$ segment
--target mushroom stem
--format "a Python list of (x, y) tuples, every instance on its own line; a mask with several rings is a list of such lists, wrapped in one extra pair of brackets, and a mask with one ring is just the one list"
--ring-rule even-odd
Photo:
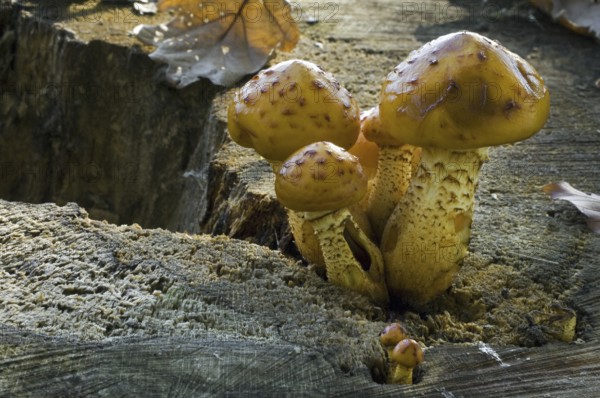
[(462, 260), (466, 254), (470, 235), (475, 191), (481, 166), (487, 159), (488, 148), (483, 148), (468, 150), (453, 150), (430, 148), (422, 148), (420, 164), (407, 192), (390, 217), (383, 234), (381, 246), (386, 268), (386, 278), (391, 294), (401, 298), (412, 304), (423, 304), (444, 291), (450, 286)]
[(289, 209), (285, 209), (287, 210), (288, 221), (296, 246), (303, 257), (308, 261), (316, 265), (322, 274), (325, 269), (325, 260), (322, 253), (319, 242), (316, 236), (312, 223), (304, 218), (304, 212), (300, 212)]
[(370, 188), (370, 193), (368, 198), (367, 213), (372, 227), (377, 239), (381, 240), (384, 228), (388, 220), (394, 209), (406, 192), (410, 183), (412, 170), (412, 160), (415, 147), (411, 145), (404, 145), (400, 146), (381, 146), (379, 150), (377, 172)]
[[(309, 262), (314, 264), (321, 273), (325, 274), (325, 261), (318, 239), (311, 222), (304, 217), (306, 213), (292, 210), (286, 208), (288, 218), (288, 222), (297, 248), (302, 256)], [(373, 232), (368, 219), (364, 211), (359, 204), (349, 206), (348, 210), (351, 214), (354, 222), (357, 224), (359, 229), (366, 235), (368, 239), (373, 240), (374, 238)]]
[(376, 245), (370, 240), (357, 223), (347, 207), (333, 212), (305, 212), (305, 219), (309, 220), (317, 236), (326, 265), (327, 277), (331, 283), (356, 291), (370, 298), (372, 302), (383, 305), (387, 304), (389, 300), (384, 278), (384, 272), (383, 259), (380, 251)]
[(392, 364), (389, 371), (388, 376), (387, 383), (392, 384), (412, 384), (413, 376), (413, 368), (408, 367), (398, 364)]
[(387, 379), (388, 383), (399, 384), (412, 384), (413, 368), (423, 362), (424, 358), (423, 352), (419, 344), (415, 340), (409, 339), (404, 339), (399, 342), (396, 345), (389, 356), (390, 366)]

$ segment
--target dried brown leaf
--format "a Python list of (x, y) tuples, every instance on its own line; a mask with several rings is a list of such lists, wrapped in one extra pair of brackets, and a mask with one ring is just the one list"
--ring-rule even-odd
[(594, 36), (600, 40), (600, 4), (593, 0), (530, 0), (532, 4), (539, 8), (558, 22), (564, 26), (577, 33), (590, 36)]
[(587, 220), (588, 225), (591, 230), (596, 233), (600, 233), (600, 196), (598, 195), (585, 193), (574, 188), (568, 182), (560, 182), (556, 183), (551, 183), (546, 185), (542, 188), (544, 192), (550, 195), (554, 199), (560, 199), (569, 201), (576, 206), (579, 211), (588, 217)]
[(202, 77), (210, 79), (216, 85), (231, 86), (246, 75), (255, 72), (264, 66), (275, 50), (289, 51), (294, 48), (299, 38), (299, 30), (292, 16), (291, 5), (284, 0), (221, 0), (215, 1), (187, 0), (161, 0), (158, 5), (159, 11), (172, 10), (175, 16), (168, 24), (154, 25), (140, 25), (134, 29), (134, 34), (144, 43), (157, 46), (156, 50), (149, 56), (153, 59), (168, 64), (166, 75), (168, 80), (180, 87), (188, 85)]

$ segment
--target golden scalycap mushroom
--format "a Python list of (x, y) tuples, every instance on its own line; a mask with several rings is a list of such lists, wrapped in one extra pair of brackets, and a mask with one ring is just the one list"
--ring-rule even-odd
[(411, 339), (402, 339), (395, 347), (390, 358), (394, 362), (407, 368), (413, 368), (419, 364), (423, 362), (424, 358), (423, 352), (419, 344), (415, 340)]
[(381, 144), (392, 145), (403, 143), (424, 147), (459, 149), (469, 149), (510, 143), (526, 139), (542, 128), (549, 114), (549, 93), (542, 78), (529, 63), (499, 44), (473, 32), (459, 32), (446, 35), (432, 41), (412, 53), (389, 74), (383, 84), (379, 108), (383, 128), (376, 134), (367, 138)]
[(406, 338), (400, 341), (394, 348), (389, 355), (390, 362), (390, 368), (387, 379), (388, 383), (397, 384), (412, 384), (413, 374), (413, 368), (424, 361), (424, 356), (423, 352), (419, 344), (414, 340)]
[(359, 108), (351, 94), (337, 82), (333, 76), (311, 62), (295, 59), (280, 63), (257, 74), (236, 93), (228, 109), (228, 130), (233, 140), (242, 146), (254, 148), (261, 156), (272, 161), (282, 161), (299, 148), (317, 141), (328, 141), (347, 149), (353, 145), (357, 138), (360, 129)]
[(299, 149), (286, 160), (276, 176), (275, 189), (278, 198), (283, 205), (292, 210), (309, 212), (330, 211), (345, 208), (359, 201), (367, 193), (367, 178), (357, 158), (338, 146), (328, 142), (317, 142)]
[(467, 252), (473, 216), (474, 200), (480, 169), (488, 157), (488, 147), (526, 139), (542, 127), (549, 114), (549, 95), (540, 76), (527, 62), (498, 44), (476, 33), (460, 32), (440, 37), (415, 51), (389, 75), (383, 85), (379, 113), (383, 128), (378, 138), (392, 142), (398, 140), (421, 147), (419, 164), (412, 176), (410, 186), (389, 217), (381, 238), (381, 246), (386, 266), (386, 281), (391, 294), (411, 305), (421, 306), (445, 291), (451, 284)]
[(405, 328), (401, 324), (397, 323), (392, 323), (385, 328), (380, 335), (380, 342), (384, 347), (395, 346), (401, 341), (407, 338), (407, 332)]

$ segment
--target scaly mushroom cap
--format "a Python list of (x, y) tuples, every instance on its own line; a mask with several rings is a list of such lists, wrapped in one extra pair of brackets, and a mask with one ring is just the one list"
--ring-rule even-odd
[(405, 328), (401, 324), (397, 323), (392, 323), (385, 328), (380, 335), (380, 343), (385, 347), (395, 346), (401, 341), (407, 338), (407, 332)]
[(328, 142), (317, 142), (299, 149), (286, 160), (276, 176), (275, 189), (278, 198), (283, 205), (290, 209), (297, 211), (313, 212), (338, 210), (349, 206), (359, 201), (367, 192), (367, 178), (357, 158), (338, 146)]
[(404, 339), (398, 343), (392, 352), (390, 359), (397, 364), (402, 366), (406, 368), (413, 368), (424, 361), (424, 355), (422, 350), (419, 344), (415, 340), (411, 339)]
[(228, 130), (233, 140), (241, 146), (253, 148), (263, 157), (272, 161), (282, 161), (299, 148), (317, 141), (328, 141), (347, 149), (355, 143), (360, 129), (359, 107), (349, 92), (338, 83), (333, 76), (312, 63), (300, 60), (290, 60), (278, 64), (257, 74), (236, 93), (228, 109)]
[(526, 139), (542, 128), (549, 114), (549, 93), (542, 78), (531, 65), (499, 44), (475, 33), (459, 32), (439, 37), (414, 51), (388, 75), (382, 86), (379, 111), (383, 128), (365, 137), (382, 145), (412, 144), (417, 146), (456, 149), (469, 149), (504, 144)]

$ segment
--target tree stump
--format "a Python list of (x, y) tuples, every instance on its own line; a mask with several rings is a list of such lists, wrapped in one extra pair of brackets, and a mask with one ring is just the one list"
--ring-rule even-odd
[[(160, 80), (161, 68), (148, 58), (149, 50), (127, 34), (135, 25), (166, 22), (168, 15), (137, 16), (129, 5), (91, 0), (51, 3), (2, 0), (0, 11), (0, 199), (0, 335), (0, 396), (196, 396), (200, 395), (409, 396), (597, 396), (600, 392), (598, 349), (600, 345), (600, 237), (587, 230), (584, 218), (569, 203), (552, 200), (540, 190), (548, 182), (566, 180), (581, 190), (598, 193), (600, 90), (593, 84), (600, 75), (598, 44), (558, 26), (526, 4), (508, 1), (479, 3), (429, 0), (419, 3), (347, 0), (335, 3), (299, 1), (295, 3), (303, 38), (292, 54), (279, 53), (272, 63), (295, 57), (308, 59), (331, 71), (365, 109), (376, 104), (381, 79), (412, 50), (440, 35), (460, 30), (473, 30), (497, 40), (532, 63), (545, 79), (552, 97), (551, 116), (543, 131), (518, 145), (494, 148), (480, 178), (469, 254), (451, 289), (420, 314), (408, 309), (375, 307), (359, 296), (328, 284), (297, 258), (282, 206), (275, 200), (270, 166), (251, 151), (234, 145), (226, 135), (225, 110), (232, 93), (203, 80), (177, 91)], [(412, 386), (383, 385), (386, 358), (376, 336), (391, 318), (403, 320), (412, 335), (429, 346)], [(559, 342), (548, 323), (536, 321), (536, 315), (547, 315), (553, 306), (567, 307), (577, 313), (576, 342)]]

